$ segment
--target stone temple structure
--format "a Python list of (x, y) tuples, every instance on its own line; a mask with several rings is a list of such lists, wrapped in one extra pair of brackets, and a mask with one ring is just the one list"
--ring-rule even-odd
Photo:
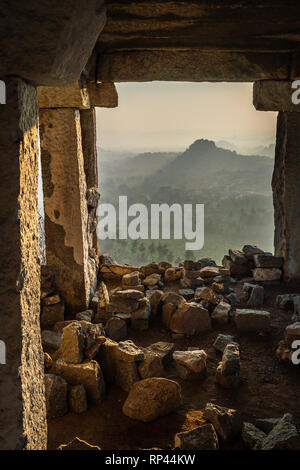
[(38, 156), (41, 152), (44, 198), (47, 263), (54, 270), (58, 286), (69, 311), (80, 311), (88, 306), (94, 289), (97, 275), (98, 249), (96, 234), (96, 210), (99, 197), (95, 137), (95, 106), (116, 107), (118, 99), (114, 83), (153, 80), (254, 82), (254, 105), (258, 111), (278, 111), (277, 141), (273, 185), (275, 216), (275, 254), (284, 257), (284, 275), (286, 279), (300, 278), (300, 106), (292, 103), (292, 81), (300, 79), (300, 6), (298, 0), (239, 0), (168, 1), (156, 0), (106, 0), (25, 1), (6, 0), (1, 3), (0, 32), (0, 79), (5, 82), (6, 104), (0, 104), (0, 309), (1, 313), (0, 338), (6, 345), (6, 364), (0, 364), (0, 449), (46, 449), (47, 433), (43, 378), (43, 361), (40, 333), (40, 277), (37, 202), (38, 192)]

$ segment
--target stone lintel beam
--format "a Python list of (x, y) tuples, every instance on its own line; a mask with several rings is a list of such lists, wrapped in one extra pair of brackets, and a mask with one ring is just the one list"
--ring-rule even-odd
[(89, 252), (87, 232), (88, 216), (86, 176), (85, 178), (80, 121), (80, 110), (71, 108), (62, 108), (58, 109), (40, 109), (40, 131), (42, 170), (44, 197), (46, 250), (47, 264), (53, 269), (57, 286), (69, 311), (76, 312), (86, 309), (90, 299), (91, 289), (88, 271), (88, 262)]
[(99, 54), (97, 74), (97, 81), (119, 82), (134, 81), (150, 81), (155, 80), (170, 81), (236, 81), (240, 82), (270, 79), (288, 80), (289, 62), (289, 54), (283, 53), (275, 53), (212, 51), (205, 51), (198, 49), (183, 49), (169, 48), (171, 49), (139, 50), (116, 50), (109, 53)]
[(115, 84), (106, 82), (98, 84), (94, 82), (85, 82), (84, 79), (69, 86), (61, 87), (38, 87), (38, 103), (40, 109), (49, 108), (69, 108), (88, 109), (91, 107), (105, 107), (112, 108), (118, 106), (118, 97)]
[(284, 275), (285, 279), (300, 279), (300, 183), (300, 113), (279, 112), (278, 116), (277, 127), (277, 136), (275, 156), (275, 164), (272, 182), (275, 220), (275, 255), (284, 257)]
[(37, 87), (38, 99), (38, 104), (40, 109), (47, 108), (71, 108), (88, 109), (90, 106), (90, 102), (87, 87), (87, 85), (77, 81), (73, 84), (69, 86), (58, 87), (54, 87), (44, 86)]
[(10, 0), (1, 3), (0, 29), (1, 33), (0, 42), (1, 57), (0, 66), (0, 77), (4, 77), (14, 75), (19, 76), (37, 85), (61, 86), (74, 83), (78, 79), (90, 56), (98, 38), (106, 22), (106, 11), (103, 0), (69, 0), (65, 1), (57, 0), (48, 1), (33, 0), (22, 2), (18, 0)]
[(116, 88), (114, 83), (110, 82), (102, 82), (98, 83), (90, 82), (88, 84), (88, 89), (91, 105), (95, 107), (99, 107), (114, 108), (118, 106), (118, 96)]
[(44, 389), (44, 364), (40, 330), (40, 277), (38, 233), (38, 114), (36, 88), (17, 78), (6, 79), (6, 105), (0, 105), (0, 235), (1, 242), (0, 259), (0, 309), (1, 315), (0, 338), (6, 345), (6, 364), (1, 364), (0, 395), (0, 450), (26, 449), (46, 450), (47, 436), (46, 411)]
[(255, 108), (260, 111), (273, 111), (296, 112), (300, 112), (300, 104), (297, 105), (292, 102), (292, 94), (296, 91), (292, 87), (292, 81), (266, 80), (254, 82), (253, 91), (253, 103)]

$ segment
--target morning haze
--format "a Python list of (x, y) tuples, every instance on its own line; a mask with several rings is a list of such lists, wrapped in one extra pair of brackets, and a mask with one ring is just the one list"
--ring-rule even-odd
[(276, 122), (276, 113), (257, 112), (252, 105), (252, 83), (194, 83), (150, 82), (152, 83), (118, 84), (119, 107), (114, 109), (97, 109), (98, 141), (101, 202), (109, 202), (117, 207), (119, 195), (127, 195), (129, 204), (142, 203), (150, 207), (151, 203), (205, 204), (205, 241), (203, 250), (186, 252), (183, 240), (101, 240), (102, 251), (110, 252), (118, 261), (137, 265), (163, 259), (175, 264), (185, 259), (198, 259), (205, 256), (211, 257), (219, 263), (230, 247), (241, 248), (245, 242), (257, 244), (267, 251), (273, 251), (273, 208), (271, 188)]

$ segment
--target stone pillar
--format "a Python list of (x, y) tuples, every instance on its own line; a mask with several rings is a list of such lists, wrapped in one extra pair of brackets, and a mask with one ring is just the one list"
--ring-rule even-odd
[(279, 112), (277, 124), (277, 136), (275, 156), (275, 165), (272, 182), (275, 217), (275, 255), (284, 257), (284, 277), (287, 279), (300, 278), (300, 114), (295, 112)]
[(46, 413), (44, 391), (44, 370), (40, 331), (40, 279), (37, 202), (38, 192), (38, 118), (36, 89), (20, 79), (13, 78), (6, 81), (7, 104), (0, 106), (0, 238), (1, 242), (0, 259), (0, 340), (6, 343), (6, 364), (0, 364), (0, 449), (45, 449), (47, 441)]
[(57, 287), (65, 302), (67, 310), (74, 313), (87, 308), (91, 295), (91, 286), (88, 269), (89, 246), (88, 248), (87, 226), (88, 222), (87, 189), (82, 148), (80, 117), (80, 109), (68, 108), (40, 109), (40, 122), (41, 152), (44, 198), (46, 250), (47, 264), (54, 270)]
[(97, 230), (97, 210), (100, 194), (98, 188), (98, 165), (97, 158), (96, 135), (96, 115), (94, 107), (90, 109), (80, 111), (81, 128), (82, 136), (82, 145), (84, 161), (84, 165), (87, 187), (88, 220), (87, 227), (88, 246), (89, 250), (88, 267), (90, 283), (91, 283), (95, 290), (97, 282), (97, 274), (99, 263), (99, 249), (96, 228)]

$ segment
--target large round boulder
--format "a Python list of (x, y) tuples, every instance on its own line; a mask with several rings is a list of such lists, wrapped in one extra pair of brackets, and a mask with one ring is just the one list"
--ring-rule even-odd
[(156, 378), (148, 378), (135, 383), (133, 385), (123, 406), (123, 413), (130, 418), (145, 422), (152, 421), (159, 417), (167, 414), (173, 411), (179, 407), (181, 403), (181, 387), (177, 382), (168, 379), (154, 377)]

